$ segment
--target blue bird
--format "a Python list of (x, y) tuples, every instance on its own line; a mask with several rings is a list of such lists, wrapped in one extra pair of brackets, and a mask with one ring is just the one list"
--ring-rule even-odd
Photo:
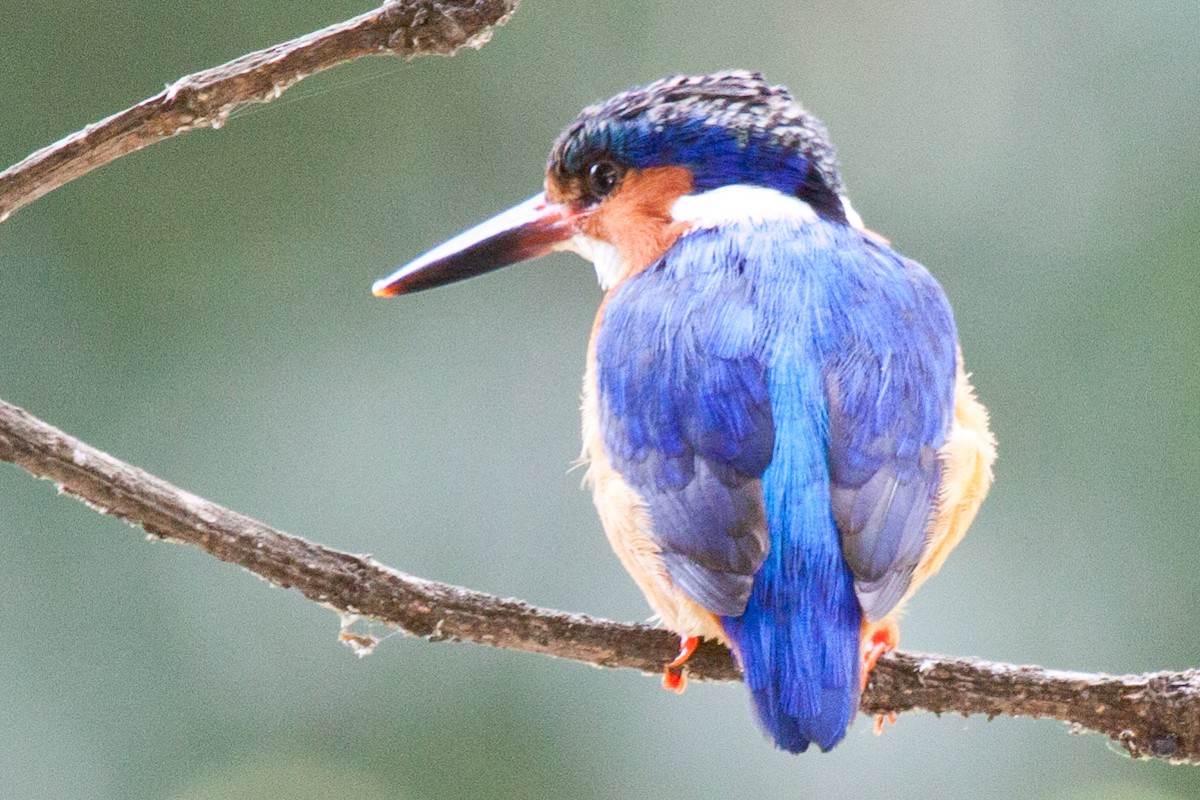
[(986, 414), (965, 374), (951, 307), (935, 278), (865, 226), (847, 198), (827, 131), (781, 87), (768, 85), (757, 73), (736, 71), (669, 78), (624, 92), (582, 111), (552, 147), (543, 193), (458, 236), (374, 284), (376, 296), (404, 294), (469, 277), (557, 250), (572, 250), (592, 262), (605, 295), (593, 325), (583, 389), (583, 433), (587, 478), (608, 540), (664, 625), (681, 636), (681, 655), (665, 667), (664, 684), (682, 691), (683, 665), (702, 637), (726, 643), (739, 661), (766, 734), (783, 750), (830, 749), (844, 737), (876, 659), (898, 644), (901, 605), (944, 561), (966, 532), (991, 484), (995, 445)]

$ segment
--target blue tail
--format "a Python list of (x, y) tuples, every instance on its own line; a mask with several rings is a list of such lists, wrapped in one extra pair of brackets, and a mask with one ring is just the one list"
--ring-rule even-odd
[(795, 753), (804, 752), (813, 741), (826, 752), (843, 738), (858, 708), (860, 696), (859, 649), (861, 615), (850, 572), (843, 562), (835, 534), (829, 548), (771, 556), (759, 571), (747, 609), (741, 617), (724, 617), (723, 624), (738, 652), (760, 723), (780, 748)]
[(775, 408), (776, 437), (773, 458), (762, 479), (765, 508), (770, 535), (770, 551), (755, 576), (750, 602), (740, 617), (722, 617), (722, 623), (738, 653), (761, 725), (781, 749), (803, 753), (813, 741), (825, 752), (841, 741), (858, 707), (860, 696), (859, 642), (862, 614), (831, 509), (829, 476), (824, 444), (811, 422), (822, 414), (804, 403), (820, 395), (780, 369), (773, 374), (772, 396)]

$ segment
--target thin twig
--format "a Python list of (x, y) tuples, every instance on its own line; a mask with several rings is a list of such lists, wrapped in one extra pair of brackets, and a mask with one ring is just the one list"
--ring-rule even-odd
[[(677, 639), (667, 631), (558, 612), (410, 576), (363, 556), (336, 551), (279, 531), (185, 491), (71, 437), (10, 404), (0, 401), (0, 458), (51, 481), (97, 510), (141, 527), (154, 536), (194, 546), (343, 613), (367, 616), (430, 640), (462, 640), (567, 658), (600, 666), (630, 668), (654, 674), (676, 653)], [(478, 47), (511, 15), (519, 0), (394, 0), (367, 14), (179, 80), (159, 94), (50, 145), (0, 173), (0, 221), (41, 196), (102, 165), (155, 142), (201, 127), (219, 128), (234, 110), (247, 103), (268, 102), (308, 75), (366, 55), (448, 55), (465, 46)], [(1047, 717), (1110, 736), (1134, 756), (1200, 765), (1200, 671), (1116, 677), (907, 653), (893, 653), (879, 661), (861, 705), (867, 715), (918, 710), (946, 713)], [(707, 641), (688, 663), (690, 677), (708, 681), (735, 681), (741, 677), (728, 649)], [(352, 644), (371, 644), (364, 636), (344, 635)]]
[(180, 78), (160, 93), (39, 150), (0, 173), (0, 222), (41, 196), (109, 162), (154, 143), (199, 128), (220, 128), (234, 110), (246, 104), (271, 102), (304, 77), (367, 55), (451, 55), (463, 47), (479, 47), (490, 38), (493, 27), (507, 22), (520, 0), (393, 0), (370, 12), (275, 46), (239, 57), (225, 64)]
[[(185, 491), (75, 439), (13, 405), (0, 400), (0, 460), (10, 461), (36, 477), (48, 479), (95, 509), (141, 527), (154, 536), (198, 547), (222, 561), (237, 564), (279, 586), (293, 588), (308, 598), (345, 613), (364, 615), (433, 641), (460, 640), (556, 656), (606, 667), (622, 667), (653, 673), (674, 656), (679, 640), (667, 631), (538, 608), (528, 604), (410, 576), (363, 556), (340, 552), (279, 531)], [(1179, 764), (1200, 764), (1200, 670), (1116, 677), (911, 653), (893, 653), (879, 661), (861, 706), (869, 715), (918, 710), (947, 713), (1045, 717), (1069, 722), (1075, 730), (1093, 730), (1111, 737), (1135, 757), (1162, 759)], [(689, 662), (690, 678), (708, 681), (732, 681), (741, 678), (728, 649), (707, 641)]]

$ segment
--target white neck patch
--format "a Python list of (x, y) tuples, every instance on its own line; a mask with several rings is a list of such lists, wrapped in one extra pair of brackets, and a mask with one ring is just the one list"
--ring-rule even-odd
[(695, 194), (685, 195), (676, 200), (671, 209), (674, 220), (692, 223), (694, 228), (709, 228), (735, 222), (760, 222), (778, 220), (816, 221), (817, 216), (811, 206), (804, 201), (771, 188), (741, 184), (734, 184)]
[[(672, 218), (676, 221), (691, 223), (692, 229), (717, 227), (723, 224), (742, 222), (754, 223), (777, 220), (816, 221), (819, 217), (809, 204), (798, 198), (767, 187), (735, 184), (700, 193), (680, 196), (671, 207)], [(609, 243), (578, 232), (574, 237), (559, 245), (555, 249), (575, 252), (593, 264), (600, 287), (606, 291), (616, 285), (626, 272), (626, 265), (617, 248)], [(838, 195), (848, 221), (855, 228), (864, 229), (862, 220), (844, 195)]]
[[(733, 222), (758, 222), (774, 220), (816, 221), (817, 215), (810, 205), (796, 197), (771, 188), (741, 184), (733, 184), (701, 193), (681, 196), (672, 207), (672, 215), (675, 220), (689, 222), (696, 228), (709, 228)], [(861, 218), (845, 195), (838, 195), (848, 223), (859, 230), (865, 229)]]
[(861, 231), (867, 230), (861, 217), (851, 204), (849, 198), (843, 194), (839, 194), (839, 199), (842, 205), (844, 213), (850, 225), (855, 228)]
[(600, 287), (606, 291), (616, 284), (626, 271), (626, 265), (617, 248), (609, 243), (582, 233), (578, 233), (569, 240), (558, 246), (558, 249), (574, 252), (591, 262), (594, 266)]

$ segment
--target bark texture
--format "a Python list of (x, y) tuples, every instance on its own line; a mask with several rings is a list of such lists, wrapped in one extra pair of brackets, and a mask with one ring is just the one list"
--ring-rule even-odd
[(423, 55), (452, 55), (464, 46), (478, 48), (489, 40), (493, 27), (504, 23), (515, 10), (519, 0), (393, 0), (370, 12), (270, 48), (250, 53), (217, 67), (185, 76), (154, 96), (38, 150), (0, 174), (0, 223), (25, 205), (100, 166), (159, 141), (200, 128), (220, 128), (232, 112), (246, 104), (271, 102), (302, 78), (367, 55), (391, 55), (411, 58)]
[[(370, 617), (431, 641), (458, 640), (561, 657), (597, 665), (657, 673), (678, 651), (678, 637), (664, 630), (550, 610), (408, 575), (365, 556), (341, 552), (288, 534), (199, 497), (77, 440), (13, 405), (0, 400), (0, 460), (12, 462), (34, 476), (51, 480), (101, 513), (113, 515), (164, 539), (195, 546), (223, 561), (237, 564), (278, 586), (295, 589), (310, 599), (345, 613)], [(1077, 731), (1092, 730), (1110, 737), (1136, 758), (1159, 758), (1178, 764), (1200, 764), (1200, 671), (1160, 672), (1131, 676), (1112, 676), (1011, 665), (980, 660), (899, 652), (883, 657), (876, 668), (862, 702), (863, 713), (874, 715), (920, 710), (943, 713), (1044, 717), (1068, 722)], [(741, 676), (727, 648), (705, 641), (687, 665), (692, 680), (737, 681)], [(342, 638), (359, 647), (371, 648), (371, 638), (347, 632)]]
[[(208, 501), (85, 444), (0, 399), (0, 458), (54, 483), (98, 511), (125, 520), (158, 537), (193, 546), (343, 613), (367, 616), (432, 641), (459, 640), (562, 657), (597, 665), (656, 673), (677, 653), (678, 639), (668, 631), (550, 610), (408, 575), (365, 556), (341, 552), (280, 531)], [(96, 168), (163, 139), (200, 128), (218, 128), (243, 104), (271, 101), (306, 76), (367, 55), (451, 55), (462, 47), (480, 47), (513, 12), (519, 0), (391, 0), (372, 12), (178, 80), (162, 92), (33, 153), (0, 174), (0, 223), (25, 205)], [(1182, 764), (1200, 764), (1200, 672), (1193, 670), (1118, 677), (899, 652), (884, 657), (873, 672), (861, 707), (872, 715), (918, 710), (945, 713), (1048, 717), (1107, 735), (1136, 758), (1156, 758)], [(741, 676), (728, 649), (706, 641), (687, 664), (691, 679), (710, 681), (738, 681)], [(342, 639), (360, 649), (373, 647), (373, 638), (346, 631)]]

